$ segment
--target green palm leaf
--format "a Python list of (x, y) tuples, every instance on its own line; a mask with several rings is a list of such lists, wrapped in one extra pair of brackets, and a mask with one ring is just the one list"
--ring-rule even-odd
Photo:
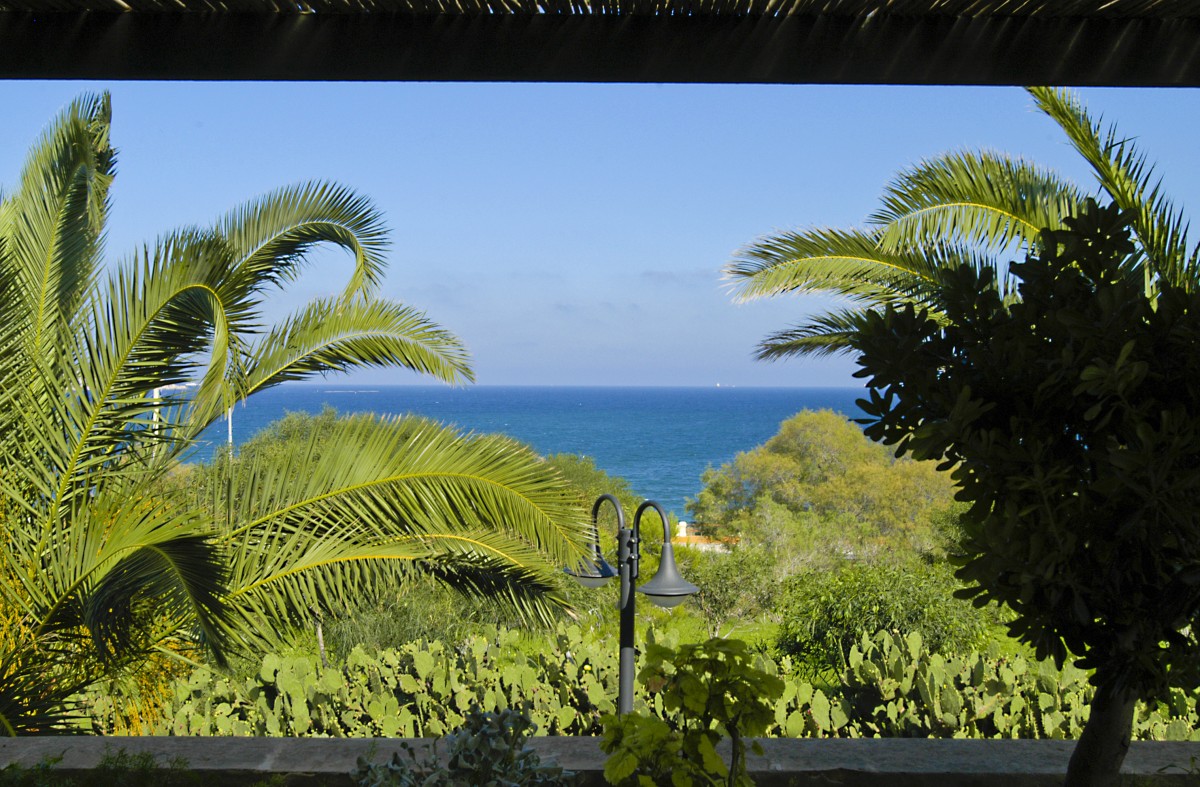
[[(42, 545), (31, 530), (15, 529), (9, 533), (5, 560), (10, 583), (0, 588), (6, 603), (23, 609), (41, 645), (88, 638), (96, 649), (86, 649), (100, 659), (109, 658), (121, 644), (122, 629), (129, 629), (134, 603), (140, 599), (155, 598), (155, 614), (197, 621), (202, 631), (215, 635), (222, 612), (220, 597), (225, 563), (202, 520), (138, 493), (139, 479), (127, 473), (103, 486), (105, 491), (51, 524), (51, 549)], [(219, 653), (219, 639), (213, 643)]]
[(787, 293), (825, 292), (869, 301), (895, 289), (919, 289), (921, 281), (933, 282), (930, 265), (924, 257), (902, 251), (892, 252), (880, 248), (878, 231), (816, 229), (800, 232), (787, 232), (763, 238), (740, 250), (724, 270), (737, 299), (744, 300)]
[(1131, 212), (1134, 216), (1132, 227), (1151, 271), (1178, 286), (1196, 287), (1200, 247), (1189, 249), (1186, 236), (1187, 222), (1183, 214), (1162, 191), (1162, 183), (1143, 153), (1137, 150), (1132, 140), (1120, 134), (1115, 126), (1102, 127), (1102, 119), (1093, 121), (1075, 94), (1054, 88), (1038, 87), (1028, 89), (1039, 109), (1054, 120), (1066, 134), (1073, 147), (1091, 166), (1101, 187), (1121, 209)]
[(821, 356), (850, 351), (849, 338), (858, 331), (868, 310), (860, 308), (830, 311), (816, 316), (808, 321), (769, 335), (757, 346), (755, 356), (759, 360), (773, 361), (795, 356)]
[[(1007, 261), (1036, 248), (1042, 228), (1061, 228), (1064, 218), (1077, 212), (1088, 196), (1050, 171), (1023, 160), (988, 152), (955, 152), (927, 161), (900, 173), (885, 190), (882, 206), (869, 217), (869, 229), (789, 231), (760, 239), (738, 253), (725, 269), (736, 298), (745, 299), (789, 293), (826, 293), (846, 297), (858, 310), (831, 311), (768, 337), (757, 347), (757, 358), (770, 360), (795, 355), (818, 355), (848, 349), (847, 338), (856, 332), (857, 321), (869, 308), (910, 303), (944, 316), (939, 294), (942, 273), (966, 265), (993, 273), (1003, 298), (1017, 298)], [(1188, 249), (1185, 220), (1164, 195), (1152, 169), (1128, 140), (1092, 121), (1072, 94), (1047, 88), (1031, 88), (1037, 107), (1056, 121), (1096, 173), (1101, 186), (1119, 206), (1135, 215), (1134, 228), (1141, 244), (1140, 256), (1129, 263), (1127, 274), (1145, 277), (1148, 291), (1156, 276), (1194, 287), (1200, 271), (1200, 246)]]
[(362, 416), (338, 422), (333, 434), (268, 458), (255, 457), (235, 475), (232, 520), (239, 523), (226, 538), (232, 559), (230, 601), (248, 618), (301, 620), (313, 610), (333, 608), (354, 599), (368, 597), (418, 571), (469, 593), (499, 588), (522, 609), (541, 617), (564, 602), (553, 593), (562, 566), (577, 563), (586, 550), (588, 526), (565, 484), (548, 471), (542, 460), (508, 438), (464, 436), (428, 421), (412, 418), (383, 420)]
[(1085, 197), (1053, 172), (1023, 160), (989, 152), (956, 152), (927, 161), (900, 173), (885, 189), (882, 206), (870, 216), (869, 223), (881, 227), (880, 245), (887, 250), (916, 249), (946, 243), (982, 248), (1003, 256), (1036, 247), (1042, 227), (1062, 227), (1062, 222)]
[(431, 375), (446, 382), (455, 383), (473, 379), (465, 349), (459, 340), (433, 323), (417, 310), (388, 301), (353, 299), (324, 299), (313, 302), (275, 327), (255, 345), (246, 364), (245, 394), (249, 394), (284, 382), (302, 379), (320, 373), (343, 371), (363, 366), (400, 367)]
[(81, 97), (68, 106), (31, 150), (18, 187), (0, 214), (0, 230), (6, 238), (13, 272), (19, 279), (22, 306), (32, 323), (27, 352), (43, 357), (59, 352), (61, 340), (94, 275), (108, 209), (108, 193), (116, 157), (107, 137), (112, 112), (107, 94)]
[[(240, 348), (240, 338), (254, 319), (242, 299), (247, 290), (227, 275), (228, 257), (220, 240), (183, 234), (161, 244), (139, 264), (114, 272), (106, 289), (98, 292), (85, 304), (81, 335), (71, 353), (51, 368), (28, 368), (25, 378), (42, 380), (22, 397), (20, 412), (29, 414), (20, 431), (23, 446), (40, 445), (36, 456), (26, 456), (22, 477), (41, 488), (54, 490), (49, 495), (56, 503), (42, 527), (44, 545), (53, 520), (69, 511), (77, 495), (92, 496), (96, 481), (88, 475), (111, 468), (115, 459), (130, 463), (155, 443), (147, 428), (150, 417), (169, 401), (147, 396), (154, 388), (187, 380), (197, 367), (197, 353), (211, 349), (211, 365), (201, 388), (201, 396), (217, 397), (230, 373), (226, 360)], [(45, 399), (42, 390), (60, 390), (57, 398)], [(113, 453), (114, 445), (123, 447), (119, 456)], [(35, 480), (29, 473), (35, 470), (41, 474)]]
[(61, 674), (44, 656), (35, 652), (24, 651), (0, 654), (0, 736), (7, 737), (68, 731), (79, 715), (71, 704), (72, 697), (85, 687), (88, 682), (77, 677)]
[(380, 282), (385, 265), (383, 254), (387, 248), (387, 232), (382, 217), (367, 199), (335, 184), (317, 182), (300, 184), (272, 192), (231, 212), (218, 223), (217, 230), (231, 245), (256, 287), (277, 286), (293, 280), (307, 260), (306, 252), (315, 245), (329, 243), (341, 246), (354, 255), (355, 268), (345, 289), (346, 296), (372, 293)]

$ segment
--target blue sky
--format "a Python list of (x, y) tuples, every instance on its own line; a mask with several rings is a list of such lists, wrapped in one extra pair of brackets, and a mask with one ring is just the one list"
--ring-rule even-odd
[[(757, 340), (825, 303), (811, 296), (735, 305), (721, 286), (720, 268), (739, 247), (770, 231), (806, 226), (850, 226), (862, 222), (897, 169), (955, 148), (988, 148), (1028, 156), (1091, 188), (1091, 178), (1052, 122), (1034, 112), (1025, 93), (1015, 88), (614, 85), (0, 82), (6, 121), (0, 125), (0, 186), (14, 184), (27, 147), (58, 109), (83, 90), (110, 89), (114, 98), (114, 141), (121, 151), (108, 248), (112, 260), (173, 227), (207, 223), (249, 197), (308, 178), (334, 180), (367, 195), (383, 210), (392, 229), (392, 264), (383, 294), (420, 308), (467, 342), (480, 384), (850, 386), (853, 363), (846, 358), (760, 363), (750, 357)], [(1200, 122), (1200, 90), (1083, 90), (1089, 109), (1119, 124), (1159, 166), (1167, 191), (1183, 206), (1200, 206), (1200, 156), (1194, 138)], [(273, 302), (280, 315), (305, 297), (337, 291), (349, 267), (338, 254), (322, 254), (291, 297)], [(425, 382), (407, 372), (358, 372), (355, 381), (370, 384)]]

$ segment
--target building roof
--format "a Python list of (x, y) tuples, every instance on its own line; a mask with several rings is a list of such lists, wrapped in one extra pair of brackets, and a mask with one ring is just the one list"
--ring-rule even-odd
[(1131, 19), (1194, 19), (1200, 16), (1200, 5), (1193, 0), (306, 0), (299, 2), (265, 0), (0, 0), (0, 12), (109, 12), (146, 14), (169, 13), (243, 13), (291, 16), (314, 14), (335, 14), (359, 16), (386, 14), (512, 15), (551, 14), (577, 16), (616, 15), (717, 16), (783, 16), (953, 18), (1008, 17), (1012, 18)]
[(276, 0), (0, 0), (0, 77), (192, 79), (264, 79), (961, 84), (1200, 85), (1200, 3), (1195, 0), (310, 0), (289, 3)]

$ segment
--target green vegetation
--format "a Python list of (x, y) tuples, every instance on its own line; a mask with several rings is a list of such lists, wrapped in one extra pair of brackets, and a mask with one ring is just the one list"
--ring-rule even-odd
[[(648, 689), (661, 716), (607, 715), (603, 720), (606, 729), (600, 748), (610, 756), (603, 772), (610, 784), (631, 787), (647, 783), (658, 784), (745, 787), (754, 784), (745, 771), (746, 737), (763, 735), (773, 724), (773, 706), (785, 686), (769, 665), (753, 657), (744, 641), (715, 638), (702, 643), (672, 649), (650, 641), (638, 678)], [(725, 736), (731, 740), (731, 758), (727, 766), (716, 752), (716, 743)]]
[[(1164, 195), (1157, 175), (1128, 137), (1091, 119), (1073, 94), (1049, 88), (1031, 88), (1036, 107), (1055, 121), (1093, 172), (1110, 209), (1096, 209), (1094, 198), (1027, 162), (984, 153), (954, 153), (918, 165), (895, 179), (866, 230), (814, 230), (767, 237), (746, 248), (727, 268), (743, 299), (812, 291), (840, 295), (848, 305), (767, 338), (759, 347), (760, 358), (855, 351), (876, 391), (869, 433), (917, 459), (944, 458), (943, 469), (954, 469), (962, 500), (971, 503), (961, 537), (966, 562), (959, 574), (981, 605), (992, 599), (1013, 609), (1009, 630), (1045, 657), (1081, 656), (1099, 688), (1090, 722), (1071, 762), (1070, 785), (1115, 785), (1136, 697), (1163, 697), (1170, 687), (1194, 681), (1197, 662), (1193, 623), (1200, 597), (1196, 590), (1190, 511), (1195, 474), (1191, 423), (1195, 420), (1193, 296), (1200, 278), (1200, 247), (1189, 246), (1186, 217)], [(1023, 253), (1028, 262), (1006, 264)]]
[(776, 638), (764, 632), (749, 638), (773, 640), (780, 651), (801, 658), (801, 669), (813, 674), (839, 670), (847, 648), (872, 627), (924, 632), (935, 645), (973, 647), (992, 619), (949, 596), (957, 586), (943, 565), (946, 550), (954, 545), (958, 508), (952, 499), (952, 480), (930, 463), (896, 458), (838, 413), (805, 411), (782, 423), (779, 433), (757, 448), (737, 455), (731, 463), (704, 472), (704, 489), (688, 506), (701, 532), (731, 542), (728, 553), (692, 555), (684, 567), (702, 589), (694, 604), (712, 635), (757, 620), (783, 624)]
[(908, 305), (871, 316), (852, 341), (871, 389), (866, 433), (920, 459), (938, 459), (952, 474), (970, 508), (964, 515), (959, 576), (978, 605), (994, 602), (1012, 609), (1011, 634), (1060, 664), (1076, 656), (1096, 687), (1090, 717), (1070, 764), (1068, 785), (1116, 785), (1138, 699), (1167, 699), (1173, 687), (1196, 686), (1200, 597), (1200, 530), (1194, 507), (1200, 491), (1200, 359), (1200, 294), (1160, 276), (1148, 294), (1144, 277), (1171, 267), (1131, 241), (1127, 227), (1137, 216), (1091, 202), (1061, 230), (1043, 232), (1042, 251), (1011, 267), (1020, 284), (1018, 300), (1007, 300), (990, 269), (945, 271), (939, 291), (947, 321)]
[(781, 652), (795, 657), (801, 667), (815, 674), (837, 674), (845, 665), (850, 650), (865, 633), (888, 631), (902, 637), (918, 633), (929, 652), (949, 654), (968, 652), (982, 644), (989, 629), (987, 616), (952, 595), (962, 587), (947, 564), (913, 559), (903, 562), (847, 562), (826, 571), (806, 571), (788, 578), (777, 607), (782, 618), (776, 642)]
[(779, 573), (785, 576), (805, 568), (826, 568), (847, 559), (874, 561), (892, 556), (936, 552), (944, 546), (934, 525), (935, 517), (951, 506), (952, 485), (948, 476), (937, 472), (933, 464), (894, 459), (887, 449), (865, 438), (861, 430), (836, 413), (805, 411), (782, 423), (779, 433), (761, 446), (737, 455), (731, 463), (703, 473), (704, 490), (687, 507), (702, 532), (719, 537), (736, 537), (742, 545), (764, 548), (777, 556)]
[[(222, 491), (218, 483), (198, 497), (172, 474), (194, 438), (240, 400), (279, 383), (364, 366), (404, 367), (452, 383), (471, 379), (462, 343), (409, 307), (377, 297), (388, 237), (381, 217), (366, 199), (338, 186), (315, 182), (282, 189), (236, 209), (209, 227), (169, 232), (122, 263), (103, 265), (103, 240), (115, 167), (108, 96), (85, 96), (66, 109), (33, 147), (17, 185), (0, 203), (0, 454), (0, 619), (0, 733), (47, 732), (69, 724), (69, 698), (96, 682), (169, 674), (162, 665), (211, 657), (218, 665), (235, 652), (259, 653), (331, 611), (417, 577), (514, 606), (525, 618), (549, 618), (564, 606), (558, 568), (582, 555), (587, 522), (552, 469), (524, 447), (500, 436), (467, 437), (419, 419), (341, 419), (320, 438), (246, 460)], [(273, 326), (263, 316), (264, 300), (293, 283), (320, 242), (342, 247), (354, 263), (343, 293), (308, 303)], [(186, 396), (177, 386), (199, 380)]]
[[(1041, 249), (1041, 228), (1062, 229), (1065, 218), (1079, 212), (1088, 195), (1053, 172), (1024, 160), (985, 151), (960, 151), (939, 156), (900, 173), (886, 188), (880, 208), (869, 217), (866, 228), (803, 230), (764, 237), (747, 247), (725, 268), (742, 300), (813, 291), (841, 296), (850, 303), (767, 337), (757, 348), (760, 359), (845, 351), (871, 310), (909, 303), (945, 318), (939, 293), (945, 273), (961, 269), (993, 271), (1001, 298), (1016, 295), (1007, 261)], [(1131, 263), (1146, 270), (1146, 287), (1154, 288), (1161, 282), (1190, 289), (1196, 285), (1198, 260), (1186, 239), (1187, 222), (1160, 190), (1159, 177), (1133, 143), (1136, 138), (1093, 120), (1072, 93), (1049, 88), (1030, 88), (1036, 108), (1056, 123), (1096, 177), (1100, 194), (1130, 215), (1134, 244)]]
[(443, 737), (441, 742), (446, 762), (445, 766), (432, 751), (419, 758), (412, 747), (405, 743), (401, 744), (403, 755), (397, 751), (390, 762), (381, 765), (369, 763), (360, 757), (355, 777), (361, 787), (413, 787), (443, 785), (469, 785), (483, 787), (558, 787), (574, 783), (573, 774), (551, 763), (543, 764), (539, 755), (524, 744), (537, 727), (524, 713), (508, 709), (497, 712), (485, 712), (473, 707), (467, 714), (462, 728)]
[[(206, 666), (178, 684), (157, 733), (185, 735), (278, 735), (319, 737), (440, 736), (461, 728), (472, 709), (491, 712), (522, 708), (543, 735), (601, 735), (603, 717), (614, 712), (617, 693), (617, 656), (610, 633), (563, 624), (541, 637), (503, 629), (485, 631), (458, 642), (422, 641), (378, 652), (357, 649), (341, 664), (323, 667), (315, 654), (263, 656), (252, 675), (239, 680)], [(791, 658), (753, 652), (738, 644), (739, 660), (783, 681), (782, 693), (770, 700), (770, 720), (762, 734), (785, 737), (894, 737), (951, 736), (978, 738), (1070, 738), (1081, 731), (1096, 689), (1088, 680), (1088, 673), (1076, 667), (988, 650), (946, 654), (930, 652), (917, 633), (906, 637), (882, 632), (861, 636), (848, 655), (846, 666), (831, 680), (815, 683), (795, 674)], [(1196, 689), (1173, 689), (1164, 698), (1137, 705), (1133, 733), (1139, 740), (1200, 740)], [(634, 714), (651, 714), (680, 730), (685, 723), (657, 692), (664, 685), (638, 680), (634, 700)], [(682, 641), (672, 629), (639, 633), (639, 642), (652, 642), (678, 653)]]
[[(1091, 161), (1127, 212), (1093, 205), (1070, 218), (1079, 195), (1026, 165), (960, 154), (914, 170), (894, 189), (876, 232), (810, 234), (796, 247), (837, 246), (832, 263), (805, 258), (795, 280), (768, 265), (746, 274), (767, 289), (833, 289), (885, 310), (843, 312), (771, 341), (763, 355), (853, 349), (873, 387), (866, 434), (833, 412), (797, 414), (768, 442), (707, 473), (689, 512), (722, 549), (681, 555), (685, 573), (703, 587), (692, 609), (642, 611), (644, 651), (634, 714), (616, 718), (615, 588), (579, 589), (560, 570), (585, 555), (588, 504), (606, 491), (634, 511), (642, 498), (583, 456), (542, 457), (503, 435), (464, 435), (421, 418), (293, 414), (208, 465), (179, 464), (196, 437), (242, 399), (279, 382), (365, 365), (402, 366), (449, 382), (471, 379), (462, 345), (420, 314), (374, 295), (383, 267), (383, 223), (367, 201), (341, 188), (315, 183), (270, 194), (205, 229), (173, 233), (105, 275), (100, 249), (114, 164), (107, 97), (76, 101), (36, 145), (18, 187), (0, 206), (0, 370), (0, 731), (11, 734), (72, 729), (188, 735), (447, 736), (448, 763), (405, 755), (359, 769), (364, 783), (560, 783), (566, 775), (534, 761), (527, 734), (603, 735), (613, 783), (746, 784), (746, 736), (915, 736), (1080, 738), (1069, 783), (1110, 785), (1129, 739), (1196, 739), (1200, 541), (1191, 507), (1200, 489), (1199, 296), (1191, 291), (1200, 251), (1188, 253), (1182, 228), (1132, 148), (1099, 131), (1066, 95), (1041, 89), (1033, 94), (1084, 151), (1113, 141)], [(341, 245), (355, 260), (346, 291), (262, 330), (263, 298), (293, 281), (314, 243)], [(887, 278), (845, 260), (855, 243), (910, 266)], [(980, 254), (1020, 245), (1036, 252), (1007, 270), (951, 247), (962, 242)], [(940, 203), (985, 187), (977, 172), (1003, 173), (975, 209)], [(650, 577), (660, 534), (648, 527), (642, 546)], [(1012, 199), (1029, 203), (1010, 223), (991, 218)], [(56, 784), (50, 767), (6, 775)], [(1052, 227), (1035, 242), (1023, 224), (1036, 216)], [(603, 518), (599, 536), (611, 553), (615, 526)], [(733, 743), (728, 765), (715, 754), (720, 737)], [(187, 398), (176, 386), (200, 380)]]

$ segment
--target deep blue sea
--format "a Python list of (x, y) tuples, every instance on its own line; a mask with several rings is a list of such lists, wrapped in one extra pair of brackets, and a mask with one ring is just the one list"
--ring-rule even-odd
[[(318, 412), (327, 404), (344, 413), (418, 414), (473, 432), (503, 432), (530, 445), (541, 454), (573, 453), (591, 456), (600, 468), (629, 480), (636, 493), (655, 499), (675, 515), (685, 519), (684, 499), (698, 495), (702, 472), (764, 442), (777, 432), (780, 422), (804, 409), (833, 409), (854, 418), (861, 414), (853, 402), (864, 394), (862, 388), (586, 387), (475, 386), (463, 389), (440, 386), (365, 386), (290, 384), (261, 392), (234, 410), (234, 443), (239, 444), (287, 412)], [(205, 434), (205, 440), (224, 442), (227, 428), (223, 419)], [(211, 443), (202, 446), (193, 459), (205, 459), (211, 455)]]

